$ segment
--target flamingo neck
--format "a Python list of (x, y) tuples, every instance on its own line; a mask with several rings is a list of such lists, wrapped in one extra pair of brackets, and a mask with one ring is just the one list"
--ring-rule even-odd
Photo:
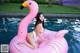
[(37, 11), (33, 10), (30, 10), (30, 13), (20, 22), (18, 32), (17, 36), (23, 39), (26, 39), (26, 37), (28, 34), (28, 26), (30, 22), (31, 22), (34, 17), (35, 19), (36, 14), (37, 16), (38, 11), (36, 10)]

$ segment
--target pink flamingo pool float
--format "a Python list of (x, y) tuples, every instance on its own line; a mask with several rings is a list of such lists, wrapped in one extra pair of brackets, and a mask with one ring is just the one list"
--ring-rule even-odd
[(23, 40), (28, 40), (26, 39), (28, 32), (28, 27), (29, 23), (33, 20), (31, 19), (34, 19), (38, 12), (38, 5), (35, 1), (27, 0), (29, 1), (25, 1), (22, 5), (25, 7), (28, 7), (30, 11), (28, 15), (20, 22), (18, 30), (18, 34), (12, 39), (9, 45), (10, 53), (67, 53), (68, 51), (68, 46), (67, 42), (64, 37), (65, 34), (68, 33), (68, 30), (61, 30), (57, 32), (48, 30), (46, 28), (45, 31), (42, 33), (41, 34), (42, 36), (47, 38), (49, 41), (45, 42), (47, 41), (43, 41), (39, 44), (39, 48), (35, 49), (32, 49), (28, 47), (27, 46), (22, 44), (23, 45), (18, 45), (19, 42)]

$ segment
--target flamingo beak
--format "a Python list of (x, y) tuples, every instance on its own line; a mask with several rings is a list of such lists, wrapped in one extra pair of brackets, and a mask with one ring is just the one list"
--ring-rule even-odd
[(20, 9), (22, 9), (28, 6), (29, 5), (27, 1), (26, 1), (21, 5)]

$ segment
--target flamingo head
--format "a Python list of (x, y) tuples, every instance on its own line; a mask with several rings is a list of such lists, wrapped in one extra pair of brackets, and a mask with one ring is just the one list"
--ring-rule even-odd
[(26, 8), (24, 7), (28, 7), (30, 10), (31, 11), (38, 11), (38, 5), (35, 1), (29, 0), (28, 0), (24, 2), (23, 3), (20, 8), (21, 9)]

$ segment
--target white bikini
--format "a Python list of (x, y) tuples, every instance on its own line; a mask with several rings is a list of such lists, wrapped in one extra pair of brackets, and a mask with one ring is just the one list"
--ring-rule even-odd
[(36, 42), (39, 38), (36, 33), (37, 32), (33, 31), (34, 39)]
[[(36, 33), (37, 32), (33, 31), (34, 39), (36, 42), (39, 38)], [(40, 31), (43, 32), (45, 30), (43, 29)]]

